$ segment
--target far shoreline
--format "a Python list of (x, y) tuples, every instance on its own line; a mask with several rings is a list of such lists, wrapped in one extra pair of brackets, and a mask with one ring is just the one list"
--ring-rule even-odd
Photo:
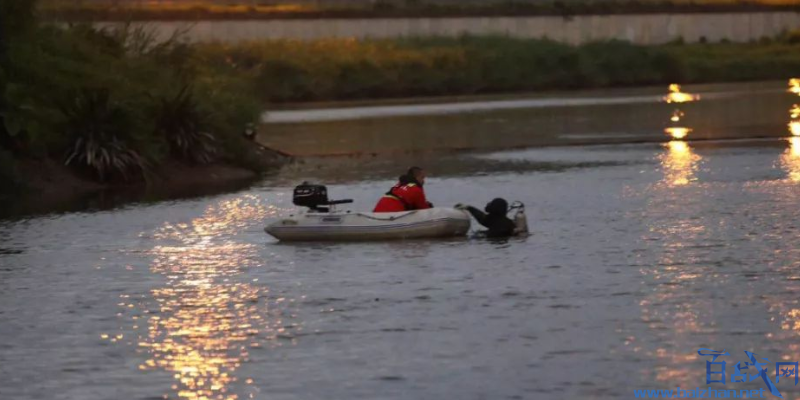
[(75, 5), (44, 1), (38, 10), (42, 17), (50, 21), (65, 22), (135, 22), (148, 21), (171, 22), (311, 20), (342, 19), (453, 18), (490, 17), (524, 17), (551, 16), (567, 18), (582, 16), (733, 13), (774, 12), (800, 12), (800, 5), (765, 3), (756, 1), (742, 2), (733, 1), (710, 3), (671, 1), (650, 2), (603, 0), (586, 3), (578, 3), (555, 0), (550, 2), (473, 5), (457, 5), (423, 4), (413, 5), (379, 2), (372, 4), (326, 5), (296, 4), (256, 5), (218, 4), (213, 1), (198, 2), (186, 4), (156, 4), (120, 6), (113, 3), (102, 3)]

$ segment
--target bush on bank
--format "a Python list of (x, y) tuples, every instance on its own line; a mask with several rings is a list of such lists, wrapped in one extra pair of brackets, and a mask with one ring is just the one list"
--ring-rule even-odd
[(723, 82), (746, 81), (776, 79), (787, 79), (800, 75), (800, 41), (795, 40), (793, 34), (781, 36), (776, 40), (764, 40), (758, 43), (744, 44), (727, 43), (707, 44), (675, 45), (667, 46), (666, 50), (681, 60), (685, 67), (685, 82)]
[(234, 149), (243, 150), (243, 146), (233, 142), (245, 141), (241, 134), (246, 124), (256, 121), (261, 109), (260, 101), (246, 89), (246, 83), (230, 76), (219, 77), (207, 74), (208, 70), (201, 67), (192, 47), (175, 38), (158, 42), (148, 30), (129, 26), (112, 30), (103, 30), (80, 24), (64, 28), (38, 25), (29, 17), (24, 27), (4, 24), (17, 20), (10, 14), (31, 15), (30, 8), (21, 5), (29, 0), (8, 0), (3, 2), (4, 27), (9, 26), (0, 36), (2, 55), (0, 59), (0, 148), (3, 152), (0, 179), (7, 181), (15, 159), (26, 158), (57, 160), (100, 181), (115, 182), (146, 179), (166, 159), (179, 159), (186, 163), (203, 164), (219, 160), (234, 162), (243, 158)]
[(385, 40), (330, 39), (307, 42), (288, 40), (250, 42), (232, 45), (219, 43), (197, 45), (197, 53), (207, 67), (222, 75), (239, 77), (250, 81), (263, 101), (286, 102), (465, 94), (660, 84), (665, 83), (714, 82), (788, 78), (800, 74), (800, 44), (787, 39), (748, 44), (686, 44), (676, 43), (660, 46), (640, 46), (620, 41), (608, 41), (572, 46), (545, 39), (516, 39), (505, 37), (464, 37), (458, 38), (420, 38)]

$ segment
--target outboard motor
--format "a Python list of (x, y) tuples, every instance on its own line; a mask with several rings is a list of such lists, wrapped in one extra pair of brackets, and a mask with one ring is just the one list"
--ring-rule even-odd
[(314, 212), (329, 212), (332, 205), (353, 203), (353, 199), (337, 200), (329, 200), (327, 193), (327, 189), (324, 185), (312, 184), (308, 182), (304, 182), (296, 187), (295, 188), (293, 194), (293, 204), (297, 206), (307, 207)]
[(513, 221), (515, 225), (515, 234), (520, 235), (525, 235), (529, 233), (527, 219), (525, 212), (525, 207), (523, 203), (519, 201), (515, 201), (510, 208), (512, 210), (516, 209), (517, 210), (513, 218)]

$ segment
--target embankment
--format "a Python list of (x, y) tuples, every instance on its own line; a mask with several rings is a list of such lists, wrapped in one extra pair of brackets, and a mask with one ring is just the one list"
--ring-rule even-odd
[[(239, 20), (150, 20), (138, 21), (152, 27), (161, 38), (167, 38), (175, 32), (186, 32), (186, 37), (193, 42), (221, 42), (234, 44), (245, 41), (273, 39), (312, 40), (337, 38), (380, 39), (439, 36), (444, 37), (457, 37), (465, 35), (500, 35), (516, 38), (548, 38), (562, 43), (575, 44), (609, 40), (623, 40), (642, 45), (662, 44), (677, 40), (692, 42), (708, 41), (715, 42), (724, 40), (742, 43), (778, 35), (783, 32), (800, 28), (800, 13), (792, 11), (761, 11), (757, 12), (614, 14), (578, 15), (486, 16), (404, 17), (380, 18), (267, 19)], [(117, 26), (125, 22), (99, 21), (97, 25), (102, 27)]]
[(800, 76), (800, 36), (785, 35), (777, 38), (749, 44), (730, 43), (698, 44), (674, 43), (656, 46), (643, 46), (621, 41), (597, 42), (573, 46), (549, 40), (500, 37), (425, 38), (380, 40), (331, 39), (305, 42), (287, 40), (250, 42), (238, 44), (196, 44), (197, 55), (203, 65), (218, 75), (244, 80), (264, 102), (271, 103), (393, 98), (496, 93), (532, 92), (543, 90), (618, 87), (676, 83), (703, 83), (786, 79)]

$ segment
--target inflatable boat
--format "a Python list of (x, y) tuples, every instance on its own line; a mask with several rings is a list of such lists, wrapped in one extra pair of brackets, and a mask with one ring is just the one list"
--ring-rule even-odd
[(327, 197), (327, 190), (324, 186), (305, 183), (294, 189), (293, 203), (299, 206), (308, 207), (309, 211), (294, 214), (270, 224), (265, 228), (265, 232), (282, 241), (367, 241), (430, 238), (465, 236), (470, 228), (470, 215), (465, 211), (449, 208), (434, 208), (421, 210), (387, 213), (336, 211), (334, 207), (340, 204), (351, 203), (352, 200), (329, 201)]
[(312, 212), (291, 216), (270, 224), (264, 231), (282, 241), (361, 241), (450, 237), (466, 235), (470, 227), (470, 216), (464, 211), (448, 208), (431, 208), (431, 209), (391, 213), (365, 213), (343, 212), (316, 213)]

